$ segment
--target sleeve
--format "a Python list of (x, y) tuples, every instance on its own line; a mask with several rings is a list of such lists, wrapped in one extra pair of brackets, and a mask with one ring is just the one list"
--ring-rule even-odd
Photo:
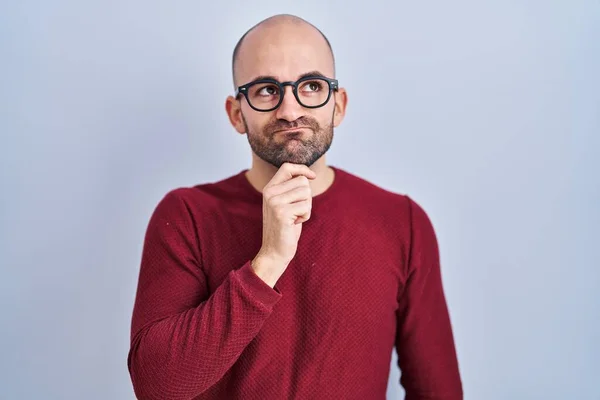
[(237, 269), (232, 268), (222, 283), (209, 295), (206, 278), (201, 263), (201, 249), (196, 229), (181, 192), (184, 188), (170, 192), (159, 202), (150, 219), (145, 235), (131, 327), (131, 340), (127, 363), (135, 394), (140, 399), (190, 399), (200, 394), (215, 384), (234, 364), (244, 349), (256, 336), (282, 295), (253, 272), (250, 259)]
[(398, 356), (398, 365), (401, 371), (400, 384), (405, 388), (406, 400), (463, 400), (463, 391), (451, 323), (442, 283), (437, 239), (431, 222), (424, 210), (407, 195), (411, 223), (410, 248), (404, 285), (399, 296), (398, 321), (396, 341), (396, 348)]

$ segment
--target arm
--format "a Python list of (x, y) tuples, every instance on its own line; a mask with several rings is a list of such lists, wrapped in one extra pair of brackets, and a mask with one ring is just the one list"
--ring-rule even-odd
[(176, 190), (166, 195), (157, 206), (150, 220), (145, 236), (137, 291), (132, 319), (131, 345), (128, 357), (128, 366), (135, 393), (139, 399), (190, 399), (200, 394), (216, 383), (232, 366), (245, 348), (257, 334), (282, 295), (263, 281), (253, 271), (250, 259), (238, 269), (230, 271), (220, 286), (209, 295), (206, 278), (201, 265), (200, 246), (192, 218), (180, 193)]
[(398, 321), (396, 345), (401, 376), (400, 382), (406, 391), (406, 400), (463, 400), (463, 393), (452, 329), (442, 284), (437, 239), (432, 225), (424, 210), (408, 197), (411, 220), (411, 230), (410, 249), (404, 285), (399, 297)]

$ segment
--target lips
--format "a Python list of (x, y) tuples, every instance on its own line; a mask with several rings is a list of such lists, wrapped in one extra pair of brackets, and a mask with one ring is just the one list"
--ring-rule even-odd
[(304, 129), (312, 129), (308, 127), (295, 127), (297, 128), (293, 128), (275, 131), (274, 134), (284, 134), (297, 133), (301, 133), (301, 130)]

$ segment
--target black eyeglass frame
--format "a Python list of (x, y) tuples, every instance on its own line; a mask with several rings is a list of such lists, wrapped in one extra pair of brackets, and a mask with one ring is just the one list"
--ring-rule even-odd
[[(318, 75), (313, 75), (307, 76), (301, 78), (296, 81), (290, 81), (280, 82), (274, 79), (268, 78), (258, 79), (238, 87), (235, 94), (235, 98), (238, 98), (240, 94), (243, 94), (246, 99), (249, 106), (253, 109), (260, 112), (269, 112), (278, 108), (281, 104), (285, 95), (285, 86), (291, 86), (294, 96), (300, 105), (304, 107), (313, 109), (322, 107), (328, 103), (331, 97), (332, 91), (337, 91), (339, 87), (338, 81), (339, 80)], [(264, 110), (255, 107), (248, 98), (248, 89), (253, 85), (261, 83), (271, 83), (275, 85), (279, 88), (281, 95), (277, 104), (272, 108)], [(320, 105), (314, 106), (308, 106), (303, 104), (298, 95), (297, 92), (298, 85), (306, 81), (314, 80), (316, 79), (326, 81), (329, 87), (327, 99)]]

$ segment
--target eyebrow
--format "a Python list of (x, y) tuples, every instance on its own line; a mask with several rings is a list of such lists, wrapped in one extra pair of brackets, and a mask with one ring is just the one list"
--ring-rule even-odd
[[(320, 77), (326, 78), (326, 76), (320, 72), (316, 70), (315, 71), (311, 71), (300, 75), (297, 80), (307, 77), (311, 76)], [(275, 76), (267, 75), (261, 75), (253, 78), (250, 82), (254, 82), (255, 81), (265, 79), (272, 79), (277, 81), (280, 82)]]

